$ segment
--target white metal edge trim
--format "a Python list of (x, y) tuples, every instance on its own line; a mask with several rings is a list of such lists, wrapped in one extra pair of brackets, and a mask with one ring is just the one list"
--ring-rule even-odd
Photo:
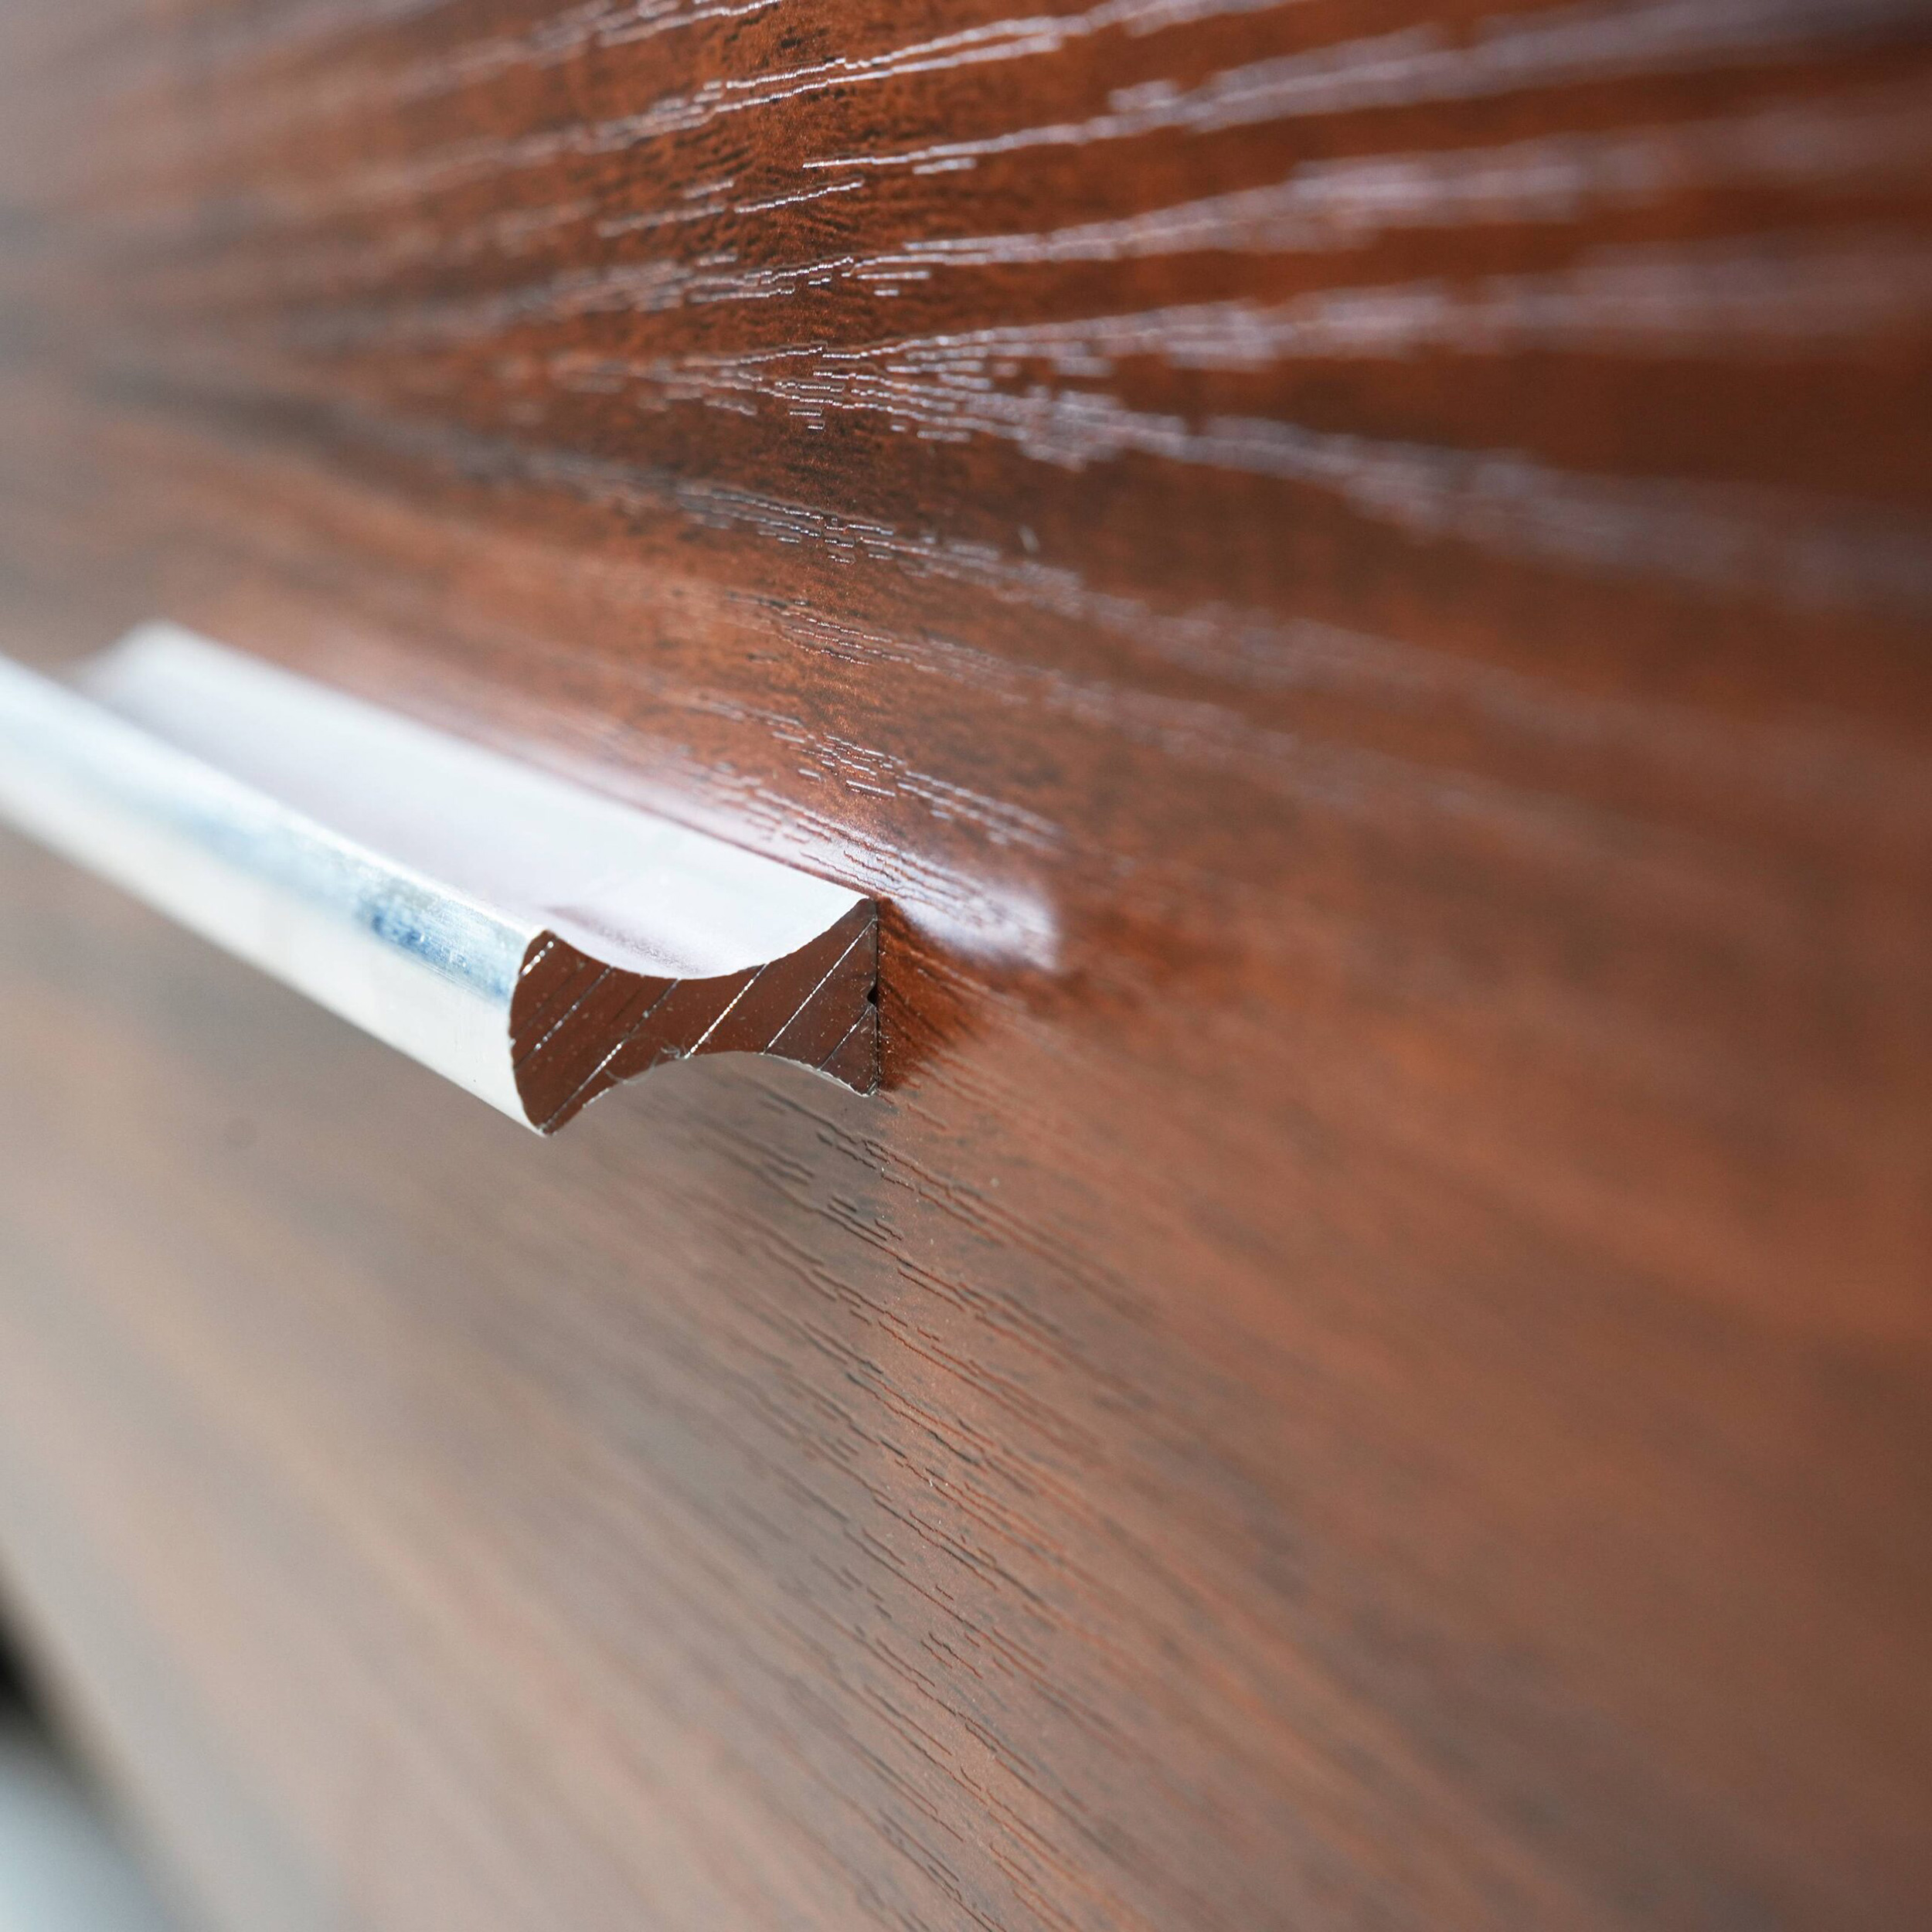
[(553, 934), (596, 960), (649, 977), (715, 978), (788, 957), (869, 903), (862, 897), (208, 642), (172, 624), (145, 625), (65, 683), (0, 658), (0, 817), (531, 1127), (512, 1059), (511, 1016), (520, 974), (539, 940)]

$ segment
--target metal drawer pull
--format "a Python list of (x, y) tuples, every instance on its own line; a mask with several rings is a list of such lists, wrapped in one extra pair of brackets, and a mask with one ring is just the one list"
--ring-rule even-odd
[(877, 1086), (876, 906), (869, 900), (160, 623), (143, 626), (63, 683), (0, 659), (0, 816), (544, 1134), (555, 1131), (610, 1087), (696, 1053), (756, 1052), (798, 1061), (863, 1094)]

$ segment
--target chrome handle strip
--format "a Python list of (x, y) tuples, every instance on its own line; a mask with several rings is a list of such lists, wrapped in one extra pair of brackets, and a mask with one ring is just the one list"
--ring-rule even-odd
[(876, 908), (869, 900), (161, 623), (145, 625), (63, 682), (0, 658), (0, 818), (383, 1039), (539, 1132), (553, 1132), (617, 1081), (696, 1053), (754, 1050), (794, 1059), (864, 1093), (877, 1086)]

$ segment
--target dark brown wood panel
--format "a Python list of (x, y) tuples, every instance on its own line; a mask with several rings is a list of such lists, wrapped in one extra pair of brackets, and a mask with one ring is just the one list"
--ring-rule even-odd
[(845, 1932), (1917, 1927), (1932, 1889), (1932, 975), (1931, 5), (1921, 0), (940, 0), (18, 1), (0, 19), (0, 615), (9, 651), (59, 658), (162, 612), (880, 896), (887, 1093), (869, 1104), (776, 1070), (682, 1066), (543, 1148), (109, 896), (7, 845), (0, 893), (0, 1572), (107, 1756), (227, 1925)]

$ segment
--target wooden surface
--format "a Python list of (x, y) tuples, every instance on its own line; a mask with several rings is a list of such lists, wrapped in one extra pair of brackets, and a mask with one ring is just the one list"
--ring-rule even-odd
[(869, 1103), (771, 1069), (679, 1066), (544, 1147), (49, 861), (0, 856), (0, 1574), (91, 1736), (224, 1926), (786, 1932), (1420, 1932), (1918, 1927), (1932, 1893), (1931, 801), (1932, 9), (1920, 0), (1104, 0), (1010, 15), (986, 0), (19, 2), (0, 20), (0, 615), (16, 653), (57, 658), (162, 611), (881, 896), (886, 1093)]

